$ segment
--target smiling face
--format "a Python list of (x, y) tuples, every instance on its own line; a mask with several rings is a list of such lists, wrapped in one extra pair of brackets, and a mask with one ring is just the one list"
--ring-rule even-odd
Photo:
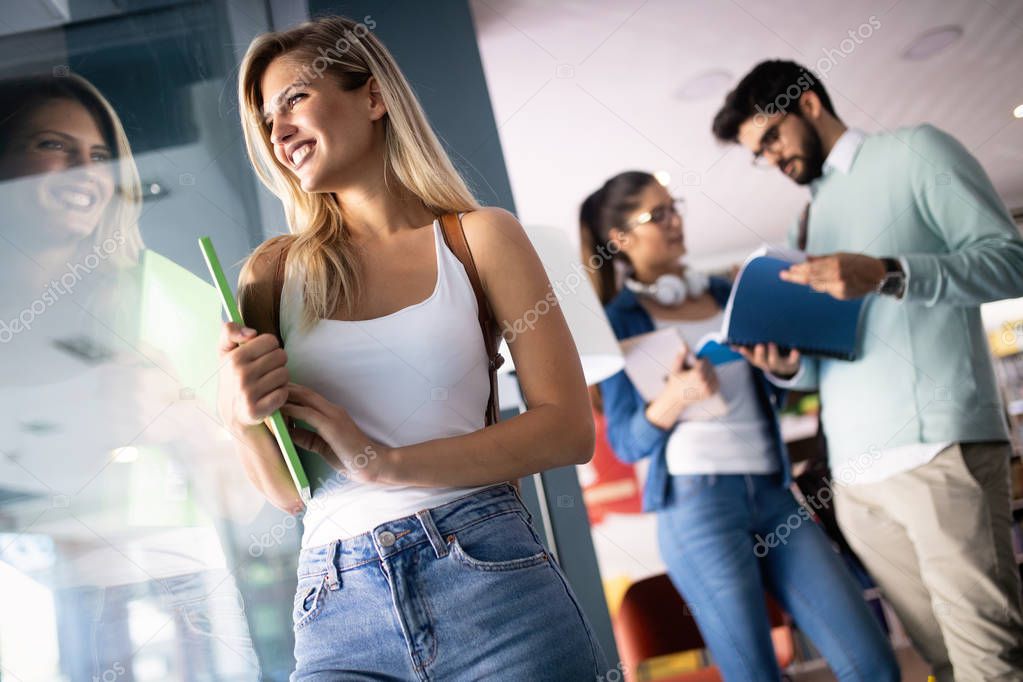
[(382, 135), (376, 123), (386, 112), (374, 79), (370, 78), (359, 87), (345, 91), (329, 73), (321, 77), (307, 80), (307, 70), (286, 55), (273, 60), (267, 68), (260, 82), (266, 126), (275, 157), (284, 169), (297, 178), (305, 192), (335, 192), (357, 179), (370, 162), (382, 158)]
[[(614, 229), (611, 236), (615, 238), (632, 263), (637, 268), (675, 264), (686, 252), (684, 237), (682, 216), (673, 210), (675, 201), (666, 188), (658, 182), (654, 181), (647, 184), (634, 196), (638, 207), (627, 215), (625, 229)], [(646, 214), (657, 217), (663, 216), (662, 221), (650, 220), (641, 224), (635, 224), (636, 220)]]
[(17, 219), (64, 236), (86, 237), (95, 230), (111, 200), (115, 188), (113, 153), (91, 113), (79, 102), (69, 99), (54, 99), (42, 104), (13, 131), (0, 158), (0, 178), (8, 181), (24, 177), (29, 184), (28, 192), (19, 184), (10, 194), (8, 201)]
[(790, 179), (800, 185), (808, 184), (821, 175), (824, 158), (821, 139), (817, 132), (804, 117), (795, 111), (786, 114), (777, 113), (769, 117), (758, 115), (750, 117), (739, 126), (738, 141), (755, 155), (761, 154), (765, 162), (776, 167)]

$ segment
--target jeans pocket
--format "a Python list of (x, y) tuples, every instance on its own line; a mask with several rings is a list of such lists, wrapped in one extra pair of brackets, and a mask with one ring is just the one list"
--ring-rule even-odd
[(462, 565), (477, 571), (508, 571), (528, 568), (549, 562), (549, 554), (537, 540), (521, 514), (509, 512), (459, 530), (447, 536), (451, 556)]
[(326, 574), (304, 576), (299, 579), (296, 588), (293, 607), (293, 626), (296, 631), (308, 625), (320, 611), (325, 597), (324, 590), (326, 583)]

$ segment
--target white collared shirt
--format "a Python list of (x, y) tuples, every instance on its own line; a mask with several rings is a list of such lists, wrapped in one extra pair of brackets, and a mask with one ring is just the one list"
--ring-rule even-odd
[[(848, 174), (851, 169), (856, 156), (867, 135), (862, 131), (854, 128), (848, 128), (835, 143), (824, 162), (822, 178), (832, 169)], [(813, 192), (820, 179), (816, 179), (810, 186)]]

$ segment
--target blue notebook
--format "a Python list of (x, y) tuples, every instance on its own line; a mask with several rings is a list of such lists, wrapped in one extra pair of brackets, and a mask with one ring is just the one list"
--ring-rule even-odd
[(856, 359), (858, 349), (860, 321), (865, 299), (840, 300), (807, 286), (784, 281), (778, 275), (799, 259), (798, 252), (776, 252), (761, 250), (748, 259), (737, 277), (724, 313), (725, 320), (722, 332), (728, 344), (746, 346), (774, 342), (785, 352), (794, 348), (805, 354), (848, 360)]
[(745, 359), (742, 355), (733, 350), (730, 346), (721, 342), (722, 336), (718, 333), (712, 333), (701, 338), (697, 345), (696, 358), (705, 359), (714, 366), (718, 366)]

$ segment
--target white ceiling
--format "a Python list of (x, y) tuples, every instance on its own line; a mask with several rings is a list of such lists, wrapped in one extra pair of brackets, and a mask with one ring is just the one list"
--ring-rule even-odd
[[(471, 0), (483, 63), (520, 219), (525, 223), (559, 226), (576, 237), (579, 202), (611, 175), (627, 169), (667, 170), (674, 190), (688, 198), (687, 241), (691, 261), (709, 266), (731, 261), (764, 241), (782, 241), (791, 219), (807, 199), (807, 193), (776, 172), (752, 169), (747, 151), (717, 144), (710, 133), (711, 121), (727, 92), (755, 63), (768, 58), (788, 58), (813, 66), (830, 51), (834, 64), (824, 81), (840, 117), (849, 125), (875, 132), (928, 121), (958, 137), (982, 162), (1009, 207), (1023, 207), (1023, 121), (1012, 117), (1013, 108), (1023, 103), (1023, 3), (1007, 0), (867, 0), (853, 3), (836, 1), (672, 0)], [(899, 57), (920, 34), (943, 25), (960, 25), (964, 36), (945, 51), (926, 60), (910, 61)], [(712, 70), (725, 70), (731, 78), (702, 98), (686, 100), (676, 94), (690, 78)], [(874, 21), (857, 46), (844, 39)]]

